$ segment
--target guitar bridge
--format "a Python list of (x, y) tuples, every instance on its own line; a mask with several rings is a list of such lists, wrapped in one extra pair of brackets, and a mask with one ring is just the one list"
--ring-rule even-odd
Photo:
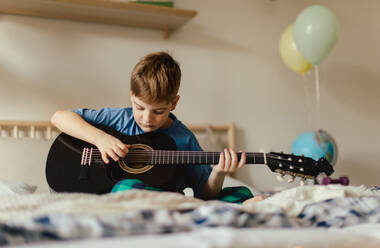
[(93, 148), (83, 148), (81, 162), (78, 181), (79, 180), (88, 180), (91, 176), (91, 171), (90, 169), (92, 156)]

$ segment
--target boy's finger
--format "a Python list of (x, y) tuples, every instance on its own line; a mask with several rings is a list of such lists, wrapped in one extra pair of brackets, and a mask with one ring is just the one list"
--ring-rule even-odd
[(109, 162), (108, 157), (106, 153), (102, 153), (101, 157), (102, 155), (102, 159), (107, 165)]
[(128, 145), (123, 143), (119, 143), (117, 144), (120, 149), (126, 153), (128, 153), (129, 149), (131, 146), (132, 145)]
[(238, 167), (239, 169), (243, 167), (246, 163), (246, 153), (244, 152), (242, 152), (240, 161)]
[(218, 166), (220, 166), (220, 170), (221, 168), (223, 171), (225, 164), (225, 157), (223, 152), (220, 153), (220, 154)]
[(236, 168), (238, 164), (238, 158), (236, 152), (232, 149), (230, 149), (231, 159), (231, 165), (230, 169), (232, 169), (232, 170)]
[(119, 158), (113, 150), (111, 150), (107, 153), (109, 157), (110, 156), (116, 163), (119, 159)]
[(118, 157), (125, 157), (126, 153), (127, 152), (125, 152), (121, 149), (118, 147), (113, 151), (117, 154)]
[(229, 170), (231, 166), (231, 157), (230, 153), (228, 149), (226, 149), (224, 150), (225, 162), (224, 171), (229, 171)]

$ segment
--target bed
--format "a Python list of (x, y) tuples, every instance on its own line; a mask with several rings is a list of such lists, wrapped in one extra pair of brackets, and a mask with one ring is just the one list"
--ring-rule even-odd
[(148, 191), (144, 190), (133, 190), (102, 195), (84, 194), (70, 194), (30, 193), (21, 191), (0, 195), (0, 245), (13, 246), (21, 245), (29, 247), (58, 245), (62, 247), (81, 246), (110, 247), (123, 245), (136, 245), (140, 247), (178, 247), (178, 243), (185, 247), (196, 246), (205, 247), (268, 247), (359, 247), (380, 247), (380, 188), (367, 188), (363, 186), (319, 185), (308, 185), (293, 188), (274, 194), (263, 201), (243, 206), (219, 201), (204, 201), (176, 193)]
[[(122, 246), (153, 247), (308, 247), (380, 247), (380, 187), (330, 185), (326, 186), (318, 185), (299, 186), (278, 192), (270, 192), (265, 200), (254, 204), (241, 205), (215, 201), (203, 201), (189, 196), (176, 193), (135, 190), (99, 195), (75, 193), (66, 193), (52, 194), (22, 180), (12, 180), (0, 180), (0, 246), (11, 247), (43, 247), (47, 246), (64, 247), (118, 247)], [(203, 146), (234, 146), (234, 133), (233, 124), (222, 127), (213, 125), (194, 126), (194, 130), (201, 132), (198, 136)], [(245, 185), (235, 178), (227, 177), (224, 187)], [(224, 133), (223, 137), (215, 135), (218, 131)], [(18, 129), (13, 128), (13, 135), (17, 135)], [(251, 187), (254, 194), (260, 193)], [(47, 135), (51, 135), (47, 125)], [(26, 130), (33, 129), (27, 125)], [(26, 128), (19, 124), (18, 128)]]

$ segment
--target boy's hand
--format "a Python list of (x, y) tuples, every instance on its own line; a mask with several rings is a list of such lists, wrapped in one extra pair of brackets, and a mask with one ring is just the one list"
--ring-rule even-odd
[(246, 161), (246, 153), (244, 152), (242, 153), (240, 161), (238, 161), (238, 158), (236, 152), (232, 149), (224, 149), (224, 152), (221, 152), (219, 160), (219, 162), (217, 165), (213, 165), (211, 166), (215, 172), (225, 174), (233, 172), (241, 168), (245, 165)]
[(103, 132), (96, 136), (94, 144), (94, 146), (95, 144), (101, 153), (102, 159), (107, 165), (109, 162), (109, 157), (113, 159), (116, 163), (119, 159), (125, 157), (128, 152), (131, 145), (127, 145), (123, 143), (118, 139), (113, 136), (108, 134), (104, 132)]

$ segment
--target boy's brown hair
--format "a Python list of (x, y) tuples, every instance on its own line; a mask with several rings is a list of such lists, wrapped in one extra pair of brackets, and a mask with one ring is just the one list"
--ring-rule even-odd
[(180, 84), (181, 76), (181, 71), (178, 63), (166, 52), (158, 52), (149, 54), (144, 57), (137, 63), (132, 72), (131, 79), (131, 87), (130, 89), (132, 93), (143, 101), (149, 103), (156, 103), (164, 101), (169, 102), (173, 100), (177, 96)]

